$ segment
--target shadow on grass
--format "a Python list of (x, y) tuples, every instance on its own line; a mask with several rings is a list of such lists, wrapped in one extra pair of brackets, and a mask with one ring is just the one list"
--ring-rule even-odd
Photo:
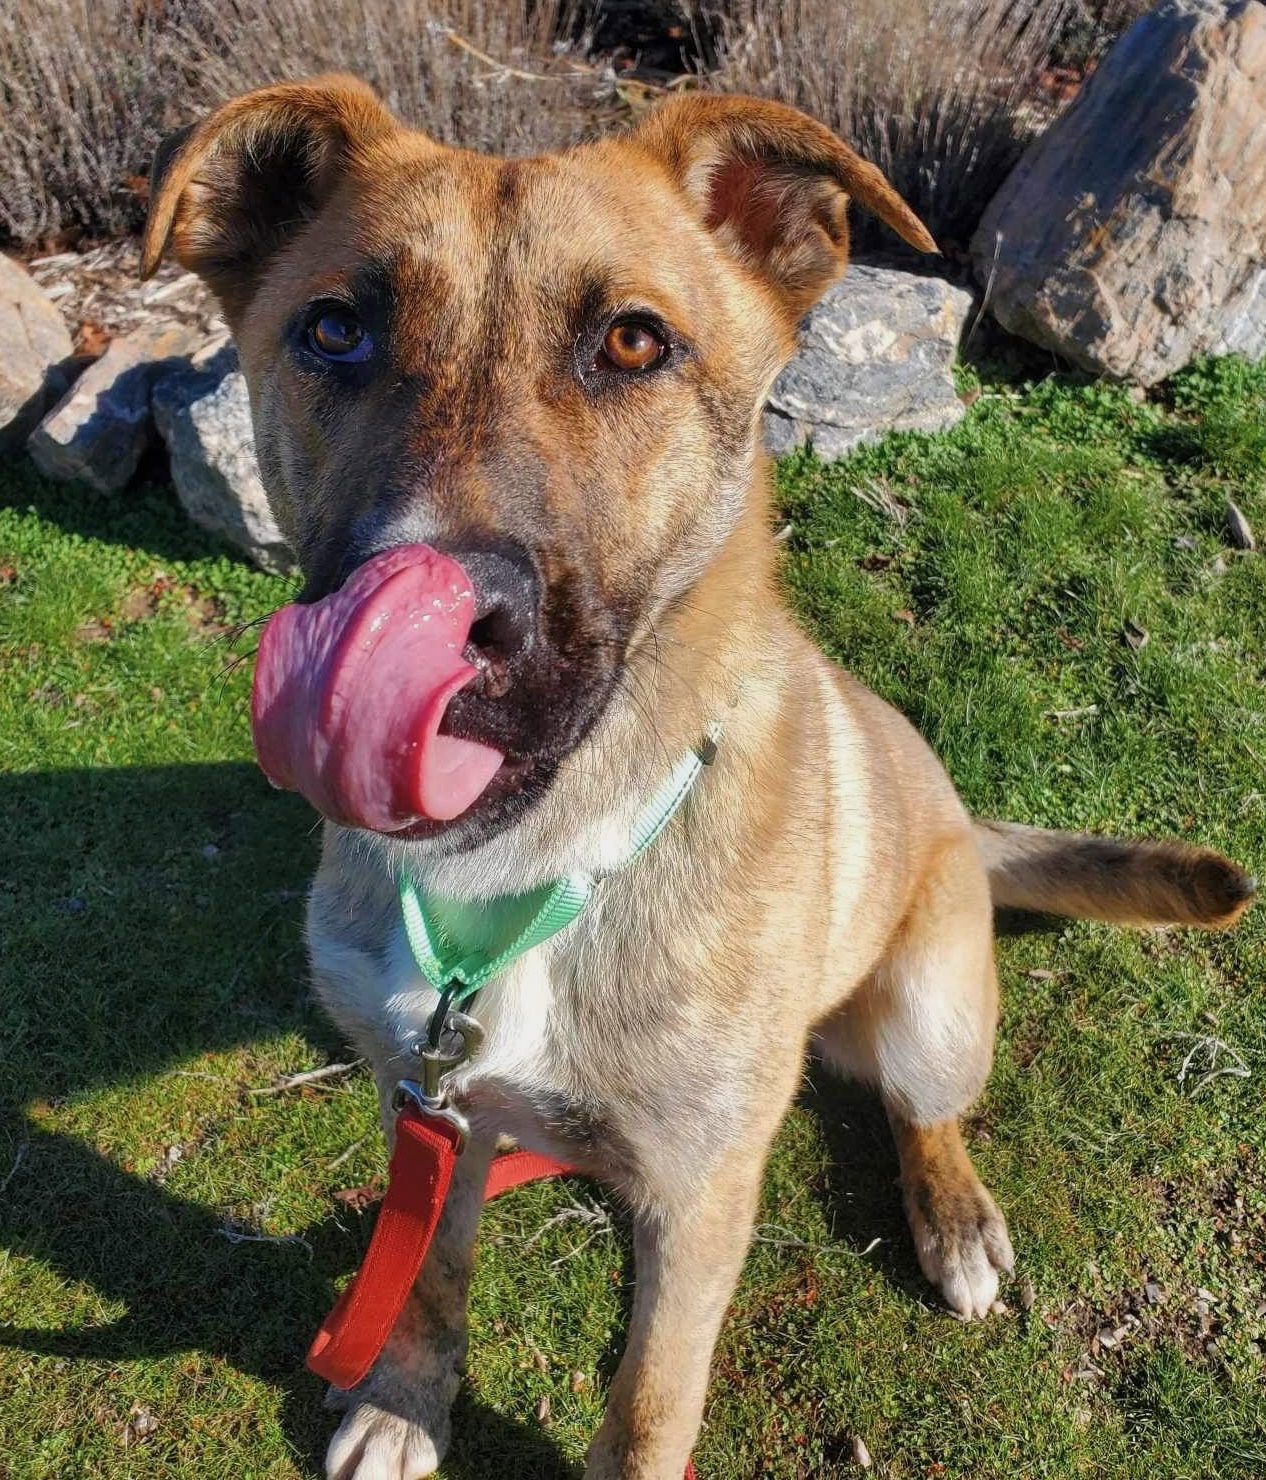
[(245, 557), (224, 540), (194, 524), (180, 504), (171, 483), (168, 462), (161, 449), (150, 450), (124, 496), (106, 497), (84, 484), (44, 479), (27, 457), (8, 459), (0, 469), (0, 506), (28, 508), (66, 532), (119, 545), (142, 548), (164, 561), (191, 561), (220, 555), (245, 563)]
[[(301, 1033), (321, 1056), (337, 1053), (337, 1040), (309, 1002), (300, 932), (303, 889), (315, 866), (316, 843), (307, 806), (268, 787), (254, 766), (245, 763), (17, 774), (0, 777), (0, 936), (8, 947), (0, 964), (0, 1141), (21, 1159), (0, 1169), (0, 1246), (39, 1260), (67, 1281), (83, 1282), (128, 1312), (113, 1324), (77, 1330), (0, 1326), (0, 1346), (68, 1359), (147, 1360), (193, 1349), (210, 1354), (281, 1389), (286, 1438), (315, 1472), (334, 1420), (322, 1410), (323, 1385), (301, 1366), (306, 1342), (333, 1300), (336, 1282), (360, 1262), (373, 1217), (334, 1213), (301, 1231), (312, 1257), (291, 1245), (250, 1244), (248, 1255), (224, 1238), (216, 1211), (175, 1197), (154, 1180), (130, 1173), (74, 1137), (41, 1128), (41, 1109), (82, 1092), (154, 1075), (199, 1055), (283, 1033)], [(445, 1473), (457, 1480), (487, 1480), (504, 1472), (507, 1453), (515, 1456), (516, 1474), (555, 1480), (572, 1473), (547, 1435), (510, 1422), (466, 1397), (457, 1416), (457, 1439)]]
[[(922, 1274), (904, 1214), (896, 1149), (881, 1101), (874, 1090), (841, 1078), (815, 1059), (797, 1104), (816, 1118), (831, 1159), (819, 1191), (833, 1238), (860, 1253), (877, 1240), (866, 1261), (915, 1302), (943, 1310), (941, 1298)], [(997, 911), (993, 922), (997, 937), (1059, 933), (1067, 928), (1067, 920), (1054, 916), (1017, 911)]]
[(831, 1239), (861, 1252), (878, 1239), (865, 1261), (918, 1303), (934, 1303), (938, 1297), (921, 1274), (903, 1212), (896, 1151), (881, 1102), (873, 1090), (841, 1079), (817, 1061), (811, 1064), (807, 1083), (798, 1103), (816, 1117), (831, 1160), (819, 1191), (827, 1217)]
[[(37, 1105), (157, 1074), (197, 1057), (283, 1033), (301, 1033), (321, 1056), (338, 1053), (337, 1040), (309, 1002), (300, 932), (301, 900), (317, 854), (310, 813), (302, 801), (270, 789), (253, 765), (247, 763), (19, 774), (0, 778), (0, 835), (7, 841), (0, 871), (0, 935), (8, 948), (0, 964), (0, 1142), (25, 1150), (0, 1198), (0, 1243), (127, 1308), (114, 1324), (84, 1330), (0, 1327), (0, 1345), (72, 1360), (141, 1361), (195, 1349), (280, 1388), (287, 1439), (314, 1471), (334, 1422), (322, 1409), (323, 1386), (302, 1368), (302, 1354), (341, 1277), (357, 1266), (367, 1241), (373, 1215), (331, 1214), (300, 1231), (312, 1258), (291, 1246), (234, 1246), (221, 1235), (222, 1217), (120, 1167), (74, 1137), (42, 1129)], [(920, 1303), (935, 1300), (919, 1271), (901, 1210), (895, 1154), (881, 1107), (871, 1093), (840, 1082), (816, 1065), (801, 1102), (819, 1118), (832, 1159), (823, 1189), (835, 1238), (861, 1249), (880, 1239), (869, 1259), (884, 1276)], [(492, 1480), (513, 1456), (516, 1476), (561, 1480), (574, 1473), (547, 1434), (503, 1418), (465, 1394), (455, 1415), (455, 1443), (444, 1472), (454, 1480)]]

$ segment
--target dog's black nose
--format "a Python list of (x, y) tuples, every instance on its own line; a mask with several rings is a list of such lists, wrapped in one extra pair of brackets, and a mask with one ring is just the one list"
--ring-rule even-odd
[(494, 548), (446, 549), (446, 553), (461, 564), (470, 579), (474, 591), (476, 615), (468, 636), (468, 644), (484, 662), (494, 668), (502, 668), (529, 650), (535, 640), (540, 608), (540, 587), (533, 563), (525, 552), (514, 546), (502, 545)]

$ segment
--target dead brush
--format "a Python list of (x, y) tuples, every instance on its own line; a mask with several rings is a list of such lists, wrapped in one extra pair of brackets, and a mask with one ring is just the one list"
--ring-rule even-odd
[(398, 116), (447, 143), (511, 154), (552, 150), (565, 146), (593, 127), (594, 107), (609, 89), (601, 71), (585, 64), (580, 54), (557, 40), (572, 33), (572, 13), (566, 0), (226, 0), (199, 0), (198, 12), (174, 32), (198, 74), (203, 92), (217, 102), (260, 84), (327, 71), (351, 71), (372, 85)]
[(151, 8), (135, 0), (7, 0), (0, 8), (0, 232), (20, 242), (33, 242), (69, 226), (93, 232), (114, 232), (135, 223), (139, 206), (127, 179), (147, 169), (148, 155), (164, 132), (177, 126), (188, 90)]
[(1036, 85), (1072, 20), (1082, 11), (1076, 0), (808, 0), (718, 0), (703, 7), (717, 31), (721, 57), (712, 84), (726, 90), (775, 97), (823, 119), (885, 172), (943, 245), (964, 242), (1023, 147), (1051, 118), (1057, 106)]
[[(377, 87), (395, 112), (445, 142), (508, 153), (552, 150), (627, 116), (638, 103), (602, 59), (590, 57), (588, 23), (609, 34), (616, 15), (615, 0), (5, 0), (0, 6), (0, 239), (35, 245), (69, 229), (92, 236), (134, 229), (144, 209), (140, 188), (155, 146), (166, 133), (251, 86), (331, 69), (355, 72)], [(778, 97), (820, 117), (881, 166), (942, 241), (963, 242), (1020, 151), (1057, 109), (1057, 94), (1037, 84), (1053, 63), (1092, 54), (1138, 12), (1142, 0), (766, 0), (682, 0), (682, 29), (692, 49), (709, 58), (698, 85)], [(642, 105), (661, 89), (643, 88)]]
[(592, 129), (597, 106), (611, 89), (604, 73), (555, 39), (576, 33), (566, 0), (7, 0), (0, 8), (0, 237), (32, 244), (71, 227), (90, 234), (117, 233), (137, 226), (144, 207), (137, 188), (161, 137), (226, 99), (257, 84), (328, 70), (354, 71), (376, 86), (400, 115), (446, 141), (512, 153), (554, 149)]

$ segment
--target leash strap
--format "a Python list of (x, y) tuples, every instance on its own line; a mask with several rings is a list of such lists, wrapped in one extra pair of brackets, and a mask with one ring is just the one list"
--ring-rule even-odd
[[(419, 1273), (441, 1217), (464, 1134), (459, 1121), (443, 1114), (443, 1089), (421, 1102), (433, 1108), (428, 1115), (406, 1102), (397, 1112), (395, 1148), (390, 1162), (388, 1187), (364, 1263), (320, 1328), (307, 1354), (308, 1368), (340, 1389), (352, 1389), (366, 1377), (389, 1337)], [(574, 873), (522, 895), (468, 902), (427, 895), (406, 875), (399, 885), (403, 920), (412, 955), (424, 976), (441, 992), (441, 1004), (433, 1018), (435, 1049), (450, 1006), (460, 1007), (509, 964), (574, 921), (584, 909), (598, 880), (588, 873)], [(633, 861), (653, 843), (688, 796), (704, 767), (714, 759), (720, 726), (713, 724), (700, 744), (686, 753), (634, 823), (622, 868)], [(484, 1201), (522, 1184), (567, 1173), (572, 1169), (551, 1158), (526, 1151), (497, 1158), (489, 1168)], [(685, 1480), (694, 1480), (694, 1466), (688, 1462)]]
[[(320, 1327), (306, 1357), (309, 1369), (341, 1389), (353, 1388), (365, 1378), (390, 1335), (423, 1264), (442, 1212), (459, 1148), (460, 1131), (446, 1120), (424, 1116), (408, 1105), (396, 1115), (396, 1145), (390, 1162), (388, 1187), (363, 1265)], [(496, 1158), (490, 1166), (483, 1197), (486, 1202), (520, 1185), (570, 1173), (573, 1169), (551, 1157), (521, 1150)], [(684, 1480), (697, 1480), (692, 1461), (688, 1461)]]
[(388, 1191), (381, 1206), (372, 1239), (362, 1266), (322, 1324), (308, 1352), (307, 1367), (340, 1388), (351, 1389), (365, 1377), (384, 1346), (400, 1314), (433, 1237), (445, 1204), (461, 1133), (451, 1122), (406, 1108), (396, 1116), (396, 1145), (390, 1162)]

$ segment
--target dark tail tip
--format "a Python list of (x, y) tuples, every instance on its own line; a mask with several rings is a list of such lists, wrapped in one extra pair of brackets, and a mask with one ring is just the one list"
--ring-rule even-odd
[(1201, 920), (1213, 925), (1224, 926), (1232, 924), (1243, 914), (1257, 893), (1257, 879), (1217, 853), (1203, 852), (1193, 862), (1190, 880), (1192, 902)]

